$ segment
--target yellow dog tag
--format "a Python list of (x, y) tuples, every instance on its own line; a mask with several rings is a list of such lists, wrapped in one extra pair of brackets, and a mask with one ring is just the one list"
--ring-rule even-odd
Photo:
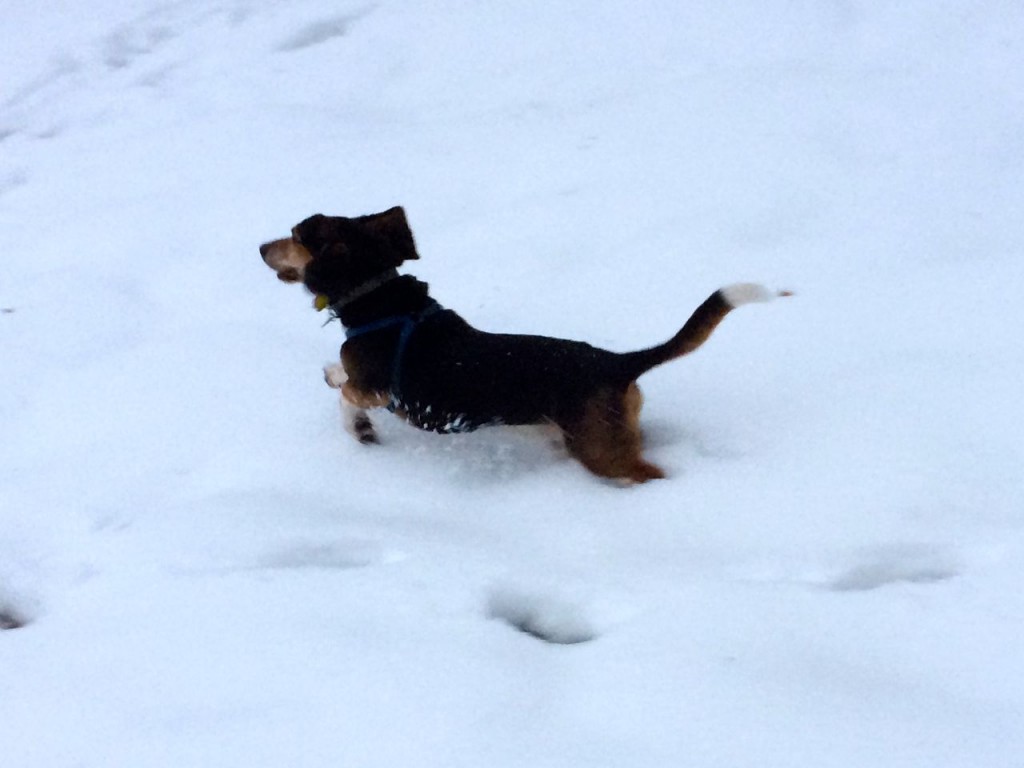
[(314, 306), (317, 312), (321, 311), (330, 306), (330, 300), (326, 295), (322, 294), (317, 294), (314, 300)]

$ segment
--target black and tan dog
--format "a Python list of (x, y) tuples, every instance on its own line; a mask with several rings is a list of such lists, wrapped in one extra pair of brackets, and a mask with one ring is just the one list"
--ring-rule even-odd
[(428, 294), (428, 286), (411, 275), (398, 275), (397, 266), (419, 257), (402, 207), (354, 218), (313, 215), (292, 228), (292, 236), (261, 245), (259, 254), (284, 282), (302, 282), (314, 296), (317, 309), (330, 308), (345, 327), (347, 339), (341, 349), (341, 365), (325, 368), (328, 384), (341, 389), (348, 427), (362, 443), (377, 442), (366, 408), (386, 407), (419, 428), (445, 433), (468, 431), (487, 425), (551, 425), (561, 432), (569, 452), (598, 476), (638, 482), (665, 476), (660, 468), (644, 460), (638, 419), (642, 398), (635, 380), (649, 369), (697, 349), (734, 307), (779, 296), (756, 284), (736, 284), (712, 293), (673, 338), (661, 345), (629, 353), (614, 353), (580, 342), (540, 336), (487, 333), (474, 328), (453, 311), (441, 308)]

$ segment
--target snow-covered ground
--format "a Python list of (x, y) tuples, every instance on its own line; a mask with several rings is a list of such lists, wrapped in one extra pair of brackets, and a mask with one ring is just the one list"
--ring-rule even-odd
[[(588, 766), (1010, 768), (1024, 762), (1024, 344), (1024, 5), (1011, 1), (612, 3), (234, 1), (102, 2), (7, 3), (0, 16), (0, 626), (0, 664), (0, 763), (6, 768), (197, 766)], [(384, 446), (363, 448), (342, 431), (335, 395), (320, 378), (342, 339), (297, 287), (279, 284), (255, 250), (312, 212), (352, 215), (405, 205), (423, 258), (410, 266), (440, 300), (483, 329), (561, 335), (625, 351), (665, 340), (714, 287), (750, 279), (797, 291), (797, 298), (736, 311), (701, 352), (644, 376), (649, 455), (671, 478), (627, 489), (600, 482), (540, 440), (502, 429), (441, 438), (378, 416)]]

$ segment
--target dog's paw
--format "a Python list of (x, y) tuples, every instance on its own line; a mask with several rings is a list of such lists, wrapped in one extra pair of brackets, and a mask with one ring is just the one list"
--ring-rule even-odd
[(356, 438), (358, 442), (365, 445), (372, 444), (378, 444), (379, 440), (373, 424), (370, 418), (366, 412), (362, 410), (358, 410), (347, 415), (347, 427), (349, 432)]
[(325, 382), (332, 388), (341, 389), (347, 380), (347, 376), (341, 363), (334, 364), (325, 366), (323, 370)]

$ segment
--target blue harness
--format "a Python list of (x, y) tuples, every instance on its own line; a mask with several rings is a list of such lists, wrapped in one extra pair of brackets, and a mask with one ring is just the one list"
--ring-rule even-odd
[(401, 402), (401, 382), (402, 364), (407, 346), (411, 336), (420, 323), (443, 309), (436, 301), (432, 300), (422, 310), (410, 314), (390, 316), (363, 325), (344, 329), (347, 340), (380, 330), (397, 326), (401, 327), (400, 333), (393, 360), (390, 390), (391, 400), (386, 408), (393, 413)]

